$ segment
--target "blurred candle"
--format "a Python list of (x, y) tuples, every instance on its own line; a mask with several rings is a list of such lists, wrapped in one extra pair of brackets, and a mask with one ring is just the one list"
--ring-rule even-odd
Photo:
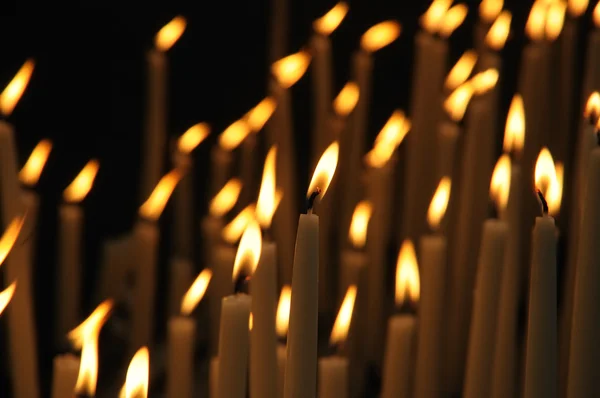
[(78, 376), (78, 372), (80, 365), (80, 359), (71, 354), (65, 354), (54, 357), (53, 362), (52, 388), (51, 397), (54, 398), (72, 398)]
[(250, 127), (246, 119), (242, 118), (229, 125), (218, 137), (218, 143), (211, 149), (211, 172), (210, 195), (216, 195), (218, 191), (227, 181), (231, 177), (233, 162), (233, 152), (244, 140), (250, 133)]
[(80, 205), (90, 191), (99, 168), (98, 160), (90, 160), (67, 188), (63, 192), (63, 201), (59, 209), (59, 237), (58, 260), (59, 270), (58, 275), (56, 308), (57, 318), (55, 336), (58, 342), (72, 328), (76, 325), (80, 315), (82, 276), (83, 258), (81, 245), (84, 241), (84, 217), (83, 210)]
[(208, 379), (209, 398), (218, 398), (217, 391), (218, 376), (219, 366), (219, 361), (218, 357), (214, 357), (210, 359), (209, 368), (209, 381)]
[(128, 367), (124, 389), (124, 398), (148, 398), (149, 380), (149, 370), (150, 366), (149, 359), (149, 351), (147, 347), (143, 346), (136, 351)]
[(143, 143), (140, 194), (142, 198), (146, 198), (151, 192), (163, 173), (167, 132), (167, 73), (168, 65), (165, 53), (176, 43), (185, 30), (187, 21), (179, 15), (159, 30), (154, 39), (154, 47), (146, 54), (148, 68), (146, 122)]
[(502, 60), (499, 53), (503, 50), (507, 39), (510, 33), (512, 14), (506, 10), (499, 14), (485, 36), (485, 44), (478, 62), (478, 67), (480, 71), (484, 71), (490, 68), (494, 68), (500, 71), (502, 70)]
[(286, 353), (286, 347), (285, 343), (287, 336), (289, 325), (290, 306), (291, 296), (291, 287), (288, 285), (284, 285), (281, 290), (281, 291), (277, 308), (276, 321), (276, 331), (279, 341), (277, 345), (277, 396), (281, 398), (283, 397), (285, 372), (287, 358)]
[(481, 0), (479, 7), (479, 18), (475, 26), (474, 37), (475, 48), (478, 53), (482, 53), (484, 48), (485, 38), (486, 35), (493, 23), (501, 12), (504, 4), (504, 0)]

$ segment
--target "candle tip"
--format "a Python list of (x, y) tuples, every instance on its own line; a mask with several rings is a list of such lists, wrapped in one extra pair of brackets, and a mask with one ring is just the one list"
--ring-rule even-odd
[(311, 214), (314, 206), (314, 203), (316, 199), (321, 193), (322, 192), (321, 188), (317, 187), (316, 187), (315, 191), (313, 191), (307, 199), (307, 214)]
[(245, 275), (244, 273), (240, 273), (240, 274), (236, 279), (234, 283), (234, 293), (237, 294), (242, 293), (246, 293), (248, 290), (248, 286), (251, 279), (251, 275)]
[(536, 191), (539, 201), (541, 205), (542, 211), (542, 215), (544, 216), (548, 215), (549, 210), (547, 201), (546, 200), (543, 194), (540, 189), (536, 189)]

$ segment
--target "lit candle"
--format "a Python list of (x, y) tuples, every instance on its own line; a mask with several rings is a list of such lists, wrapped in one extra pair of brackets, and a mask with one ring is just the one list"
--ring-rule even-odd
[(167, 132), (167, 59), (165, 54), (177, 41), (183, 33), (186, 27), (186, 21), (183, 17), (177, 16), (157, 32), (154, 41), (154, 47), (147, 54), (148, 75), (147, 88), (147, 101), (145, 129), (143, 143), (140, 194), (142, 198), (146, 198), (151, 192), (163, 173)]
[(135, 348), (145, 344), (149, 344), (153, 339), (157, 269), (158, 265), (158, 246), (160, 234), (157, 222), (165, 207), (169, 198), (181, 176), (180, 172), (175, 169), (164, 176), (158, 183), (148, 198), (139, 209), (139, 218), (134, 227), (132, 250), (134, 254), (133, 259), (135, 263), (135, 286), (133, 294), (133, 299), (131, 341), (131, 349)]
[(90, 160), (70, 184), (63, 192), (63, 202), (59, 208), (59, 234), (58, 262), (59, 268), (58, 275), (56, 307), (58, 315), (56, 322), (55, 336), (58, 342), (75, 325), (80, 316), (81, 292), (81, 271), (83, 259), (82, 250), (84, 219), (83, 210), (80, 205), (90, 191), (99, 168), (98, 160)]
[(70, 354), (56, 356), (53, 360), (52, 388), (51, 397), (54, 398), (72, 398), (76, 383), (80, 366), (80, 359), (74, 355)]
[(149, 360), (149, 351), (147, 347), (143, 346), (136, 351), (128, 367), (124, 389), (124, 398), (148, 398), (149, 378), (149, 369), (150, 365)]
[(498, 14), (498, 15), (494, 22), (485, 36), (485, 46), (482, 50), (482, 53), (478, 63), (478, 68), (482, 71), (491, 68), (502, 70), (502, 60), (500, 57), (499, 53), (504, 47), (510, 32), (510, 27), (512, 19), (512, 14), (506, 10)]
[(287, 338), (289, 323), (291, 292), (291, 287), (288, 285), (284, 285), (281, 290), (281, 291), (277, 308), (276, 321), (276, 331), (279, 341), (277, 345), (277, 397), (281, 398), (283, 397), (286, 362), (287, 362), (286, 347), (285, 343)]
[(339, 144), (335, 141), (326, 149), (317, 165), (307, 192), (307, 214), (300, 214), (295, 250), (292, 283), (292, 294), (290, 306), (290, 320), (289, 335), (287, 343), (287, 361), (285, 373), (284, 394), (285, 398), (314, 396), (316, 389), (318, 305), (319, 241), (319, 217), (313, 213), (314, 202), (325, 195), (336, 169), (339, 151)]
[(478, 60), (478, 54), (472, 49), (464, 52), (452, 68), (446, 77), (444, 84), (444, 93), (448, 95), (468, 80), (472, 73)]
[[(391, 317), (389, 321), (383, 371), (381, 398), (406, 397), (411, 396), (412, 386), (412, 375), (416, 329), (416, 318), (411, 307), (418, 302), (420, 294), (420, 284), (418, 266), (414, 246), (410, 240), (403, 242), (398, 255), (396, 272), (395, 301), (399, 313)], [(401, 309), (405, 306), (406, 310)]]
[(241, 144), (251, 132), (250, 127), (246, 119), (242, 118), (234, 122), (230, 125), (219, 135), (217, 145), (212, 148), (211, 153), (211, 177), (210, 194), (213, 195), (217, 193), (220, 188), (224, 185), (231, 176), (233, 163), (233, 151), (238, 148)]
[(479, 6), (479, 18), (475, 26), (474, 37), (475, 48), (478, 53), (482, 53), (484, 48), (486, 35), (493, 23), (501, 12), (504, 4), (504, 0), (482, 0)]
[(419, 327), (417, 333), (417, 339), (414, 394), (414, 398), (434, 398), (443, 396), (442, 383), (442, 356), (444, 321), (445, 314), (444, 309), (446, 286), (447, 250), (447, 239), (445, 235), (439, 232), (449, 202), (451, 190), (451, 179), (443, 176), (431, 201), (427, 216), (429, 225), (434, 233), (423, 236), (420, 240), (419, 250), (421, 259), (420, 272), (422, 282), (419, 304)]
[(112, 239), (108, 239), (103, 243), (102, 252), (102, 262), (96, 293), (96, 300), (101, 300), (109, 297), (122, 298), (128, 289), (127, 284), (127, 276), (131, 274), (135, 268), (131, 260), (132, 256), (132, 233), (127, 233)]
[(350, 285), (347, 290), (343, 301), (341, 305), (330, 336), (329, 344), (336, 349), (337, 353), (332, 355), (321, 358), (318, 362), (319, 383), (318, 394), (318, 398), (347, 398), (349, 395), (349, 360), (346, 355), (341, 354), (345, 351), (344, 346), (347, 340), (349, 331), (352, 323), (353, 313), (357, 292), (357, 285)]
[(196, 337), (196, 321), (190, 316), (204, 295), (212, 277), (212, 273), (209, 269), (205, 269), (200, 273), (184, 295), (180, 304), (180, 315), (171, 317), (168, 324), (168, 345), (166, 394), (167, 398), (189, 398), (193, 396), (194, 366), (195, 341)]

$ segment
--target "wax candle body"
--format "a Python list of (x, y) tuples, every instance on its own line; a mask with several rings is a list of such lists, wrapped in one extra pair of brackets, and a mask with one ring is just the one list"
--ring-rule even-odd
[(52, 390), (51, 397), (54, 398), (72, 398), (78, 375), (80, 363), (80, 359), (71, 354), (69, 354), (56, 356), (53, 360)]
[(388, 334), (386, 346), (383, 373), (381, 398), (408, 397), (411, 392), (411, 387), (414, 349), (416, 329), (416, 320), (414, 316), (410, 315), (397, 315), (390, 318), (388, 326)]
[(180, 312), (181, 301), (187, 290), (193, 281), (193, 265), (190, 259), (174, 258), (170, 260), (169, 291), (169, 315), (174, 316)]
[(277, 380), (274, 376), (277, 371), (276, 345), (277, 341), (275, 330), (277, 298), (276, 247), (273, 242), (263, 242), (260, 260), (251, 280), (250, 291), (252, 298), (253, 329), (251, 333), (250, 358), (250, 398), (277, 398)]
[(131, 270), (135, 270), (134, 262), (131, 255), (133, 249), (131, 249), (133, 240), (131, 233), (126, 235), (105, 241), (102, 250), (102, 268), (100, 280), (100, 286), (98, 287), (97, 298), (98, 302), (108, 298), (118, 298), (123, 297), (127, 288), (126, 283), (127, 276)]
[(248, 326), (251, 303), (251, 297), (244, 294), (237, 294), (223, 298), (222, 303), (221, 322), (219, 344), (219, 364), (217, 390), (217, 396), (220, 398), (245, 398), (247, 389), (247, 369), (249, 350), (249, 335)]
[(193, 319), (181, 316), (170, 318), (168, 325), (167, 394), (167, 398), (191, 398), (193, 394), (195, 341), (196, 325)]
[(211, 161), (211, 169), (210, 198), (214, 197), (230, 178), (233, 160), (231, 152), (223, 148), (218, 144), (212, 148), (210, 153)]
[(292, 284), (292, 293), (290, 307), (290, 319), (287, 346), (287, 358), (284, 389), (284, 398), (290, 398), (313, 397), (316, 391), (317, 347), (318, 299), (319, 237), (319, 217), (313, 214), (300, 214), (295, 251)]
[(286, 54), (288, 45), (288, 33), (289, 25), (288, 18), (289, 20), (288, 11), (289, 7), (288, 0), (273, 0), (270, 2), (272, 13), (270, 31), (269, 64), (270, 64), (282, 58)]
[(212, 278), (208, 288), (208, 296), (210, 304), (210, 323), (211, 333), (210, 337), (211, 345), (211, 355), (218, 355), (219, 339), (220, 333), (219, 331), (222, 305), (221, 303), (223, 298), (233, 293), (233, 288), (232, 275), (236, 252), (234, 248), (223, 244), (215, 248), (213, 260), (211, 267), (213, 272)]
[(257, 165), (257, 133), (251, 132), (244, 140), (241, 145), (241, 163), (240, 174), (243, 184), (238, 203), (246, 204), (252, 202), (254, 198), (258, 196)]
[(313, 79), (314, 107), (314, 120), (312, 140), (313, 143), (312, 148), (311, 165), (316, 166), (318, 160), (325, 149), (333, 139), (331, 132), (327, 127), (328, 120), (331, 108), (332, 98), (332, 71), (331, 46), (329, 38), (315, 32), (311, 38), (310, 45), (312, 56), (311, 66)]
[(185, 171), (185, 173), (175, 188), (174, 197), (175, 203), (174, 210), (175, 214), (174, 219), (174, 252), (176, 256), (192, 260), (194, 243), (192, 238), (194, 214), (193, 209), (194, 198), (193, 185), (194, 183), (192, 171), (193, 164), (189, 155), (176, 151), (173, 156), (173, 162), (176, 167)]
[(343, 357), (335, 355), (319, 359), (318, 366), (319, 380), (318, 398), (344, 398), (348, 397), (348, 360)]
[(419, 327), (417, 333), (414, 398), (434, 398), (442, 396), (442, 356), (445, 294), (446, 290), (446, 274), (447, 262), (446, 258), (447, 244), (446, 237), (439, 235), (426, 235), (420, 239), (421, 293), (419, 301)]
[(24, 231), (28, 231), (30, 237), (23, 242), (24, 250), (29, 251), (29, 258), (31, 262), (30, 268), (32, 268), (35, 261), (37, 246), (37, 228), (39, 208), (39, 197), (32, 189), (23, 189), (22, 194), (22, 201), (27, 212), (27, 216), (24, 227)]
[(208, 266), (213, 266), (213, 259), (212, 254), (215, 247), (217, 246), (221, 239), (221, 233), (223, 226), (223, 219), (209, 215), (202, 219), (201, 223), (202, 239), (202, 251), (204, 263)]
[(531, 256), (531, 274), (529, 300), (527, 343), (525, 370), (525, 381), (524, 398), (555, 398), (557, 394), (557, 316), (556, 308), (557, 296), (556, 261), (556, 230), (553, 218), (545, 216), (536, 218), (533, 234)]
[(287, 357), (286, 346), (282, 344), (278, 344), (277, 347), (277, 397), (282, 398), (284, 394), (285, 368), (286, 368)]
[(461, 133), (460, 127), (456, 124), (449, 121), (439, 123), (437, 140), (439, 157), (438, 156), (437, 176), (447, 176), (452, 177), (454, 173), (456, 161), (456, 155), (458, 143)]
[(219, 369), (219, 357), (214, 357), (210, 359), (209, 370), (209, 398), (218, 398), (217, 389)]

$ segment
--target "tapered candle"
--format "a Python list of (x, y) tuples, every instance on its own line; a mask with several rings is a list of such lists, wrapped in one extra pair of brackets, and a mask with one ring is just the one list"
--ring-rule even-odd
[[(381, 398), (406, 397), (412, 395), (412, 376), (417, 322), (411, 305), (418, 303), (420, 292), (420, 281), (417, 261), (414, 246), (410, 240), (403, 242), (398, 255), (396, 272), (395, 301), (398, 313), (390, 318), (388, 325), (388, 330), (384, 362)], [(403, 305), (408, 310), (402, 310)]]
[(194, 265), (191, 260), (174, 257), (169, 260), (169, 282), (168, 312), (170, 317), (179, 314), (180, 303), (183, 297), (193, 280), (194, 270)]
[(133, 295), (132, 325), (131, 334), (131, 350), (153, 341), (157, 269), (158, 265), (158, 246), (160, 235), (157, 222), (165, 207), (169, 198), (181, 177), (180, 172), (175, 169), (164, 176), (158, 183), (148, 198), (139, 209), (138, 214), (139, 218), (134, 227), (132, 249), (135, 254), (135, 285)]
[(70, 354), (56, 356), (53, 360), (52, 390), (51, 395), (52, 398), (72, 398), (78, 376), (78, 372), (80, 365), (80, 359), (74, 355)]
[(149, 351), (147, 347), (143, 346), (136, 351), (128, 367), (124, 389), (124, 398), (148, 398), (149, 380), (149, 372), (150, 364)]
[(338, 142), (334, 142), (325, 151), (316, 167), (308, 189), (307, 214), (300, 214), (295, 250), (292, 283), (292, 294), (290, 306), (290, 320), (289, 335), (287, 343), (287, 361), (285, 373), (284, 394), (285, 398), (314, 396), (316, 391), (317, 347), (319, 254), (318, 246), (319, 240), (319, 217), (313, 213), (314, 202), (325, 194), (336, 170), (339, 150)]
[(135, 269), (134, 264), (131, 260), (132, 256), (132, 244), (133, 240), (130, 232), (112, 239), (107, 239), (104, 243), (102, 249), (102, 267), (96, 288), (96, 301), (112, 297), (118, 298), (123, 297), (127, 290), (127, 275), (130, 275)]
[(475, 48), (479, 53), (483, 52), (485, 45), (485, 38), (490, 28), (502, 10), (504, 4), (504, 0), (482, 0), (478, 8), (479, 14), (479, 18), (475, 26), (474, 37)]
[(281, 291), (277, 308), (276, 321), (276, 331), (279, 341), (277, 345), (277, 397), (282, 398), (283, 396), (286, 364), (287, 360), (286, 346), (285, 344), (287, 337), (289, 326), (290, 305), (291, 297), (291, 287), (288, 285), (284, 285), (281, 290)]
[(161, 177), (164, 171), (167, 139), (167, 79), (168, 61), (165, 53), (174, 45), (183, 33), (186, 27), (186, 20), (179, 15), (159, 30), (154, 39), (154, 47), (147, 54), (148, 73), (147, 78), (147, 99), (144, 138), (142, 142), (143, 147), (140, 186), (140, 198), (146, 198), (151, 192)]
[(193, 394), (194, 368), (195, 341), (196, 335), (196, 321), (190, 316), (204, 295), (210, 282), (212, 275), (212, 271), (208, 269), (204, 269), (196, 278), (183, 297), (180, 304), (180, 315), (171, 317), (168, 324), (168, 345), (167, 368), (167, 381), (166, 394), (167, 398), (191, 398)]

